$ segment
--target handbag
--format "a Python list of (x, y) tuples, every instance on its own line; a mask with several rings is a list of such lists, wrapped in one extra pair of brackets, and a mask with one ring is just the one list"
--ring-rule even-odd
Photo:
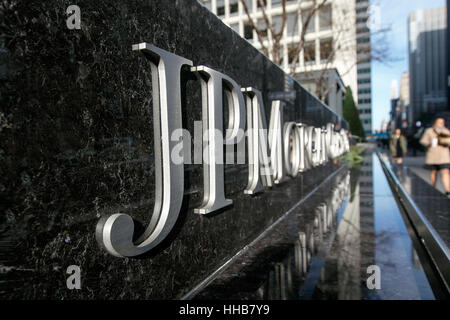
[(434, 131), (437, 135), (438, 141), (438, 145), (450, 147), (450, 135), (448, 131), (449, 130), (439, 130), (435, 128), (434, 127)]
[(450, 147), (450, 137), (448, 136), (439, 135), (438, 138), (438, 144), (444, 146)]

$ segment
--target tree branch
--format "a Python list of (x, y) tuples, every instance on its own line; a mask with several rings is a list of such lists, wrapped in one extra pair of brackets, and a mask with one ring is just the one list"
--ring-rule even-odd
[(253, 30), (255, 30), (258, 40), (261, 46), (261, 49), (266, 56), (269, 56), (268, 48), (264, 45), (264, 41), (263, 39), (260, 31), (256, 26), (254, 22), (248, 9), (247, 5), (244, 0), (240, 0), (248, 19), (248, 22)]

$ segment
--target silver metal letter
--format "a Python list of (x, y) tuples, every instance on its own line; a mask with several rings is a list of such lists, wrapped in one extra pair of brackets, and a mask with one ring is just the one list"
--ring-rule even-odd
[[(216, 151), (223, 149), (223, 143), (235, 143), (238, 136), (239, 130), (244, 130), (245, 122), (245, 105), (240, 86), (231, 78), (217, 71), (205, 66), (192, 67), (190, 71), (197, 72), (201, 82), (202, 92), (203, 131), (208, 136), (203, 138), (207, 149), (205, 153), (206, 158), (203, 165), (204, 179), (204, 193), (203, 202), (200, 208), (193, 209), (195, 213), (204, 214), (210, 213), (232, 204), (232, 199), (225, 199), (224, 186), (224, 174), (223, 159), (219, 159), (217, 155), (221, 155), (224, 153)], [(224, 86), (231, 93), (229, 101), (229, 112), (228, 127), (224, 140), (218, 133), (223, 133), (223, 101), (222, 97)]]
[(180, 73), (183, 65), (193, 66), (191, 61), (146, 43), (133, 45), (133, 50), (141, 50), (151, 61), (152, 77), (155, 157), (155, 202), (153, 214), (150, 223), (142, 236), (133, 244), (134, 221), (129, 215), (120, 213), (114, 214), (104, 220), (98, 222), (96, 235), (98, 240), (106, 249), (110, 253), (119, 257), (130, 257), (142, 254), (153, 248), (166, 238), (177, 220), (182, 203), (184, 188), (184, 170), (183, 163), (174, 163), (171, 159), (171, 152), (177, 143), (169, 138), (173, 131), (182, 127), (181, 100), (181, 88)]
[(286, 172), (292, 177), (297, 177), (300, 167), (300, 134), (298, 130), (295, 122), (287, 122), (284, 126), (284, 156)]
[(321, 129), (321, 145), (320, 160), (320, 164), (325, 164), (327, 161), (327, 142), (326, 144), (327, 130), (325, 129)]
[[(248, 194), (255, 194), (263, 190), (263, 186), (271, 187), (273, 185), (270, 161), (268, 154), (267, 135), (267, 125), (265, 116), (264, 105), (261, 92), (254, 88), (248, 87), (241, 90), (246, 93), (247, 107), (247, 123), (248, 143), (249, 165), (249, 178), (247, 186), (243, 193)], [(262, 185), (260, 179), (260, 175), (262, 179)]]
[[(303, 145), (303, 153), (304, 154), (300, 153), (300, 159), (301, 159), (299, 171), (304, 172), (308, 170), (313, 167), (313, 159), (315, 150), (312, 136), (313, 136), (314, 127), (303, 124), (298, 124), (300, 134), (300, 138), (303, 138), (303, 142), (300, 143)], [(302, 130), (304, 134), (301, 134)]]
[(269, 142), (271, 165), (272, 165), (274, 182), (277, 184), (281, 183), (285, 178), (284, 156), (283, 135), (283, 110), (284, 104), (279, 100), (272, 102), (271, 115), (270, 119), (269, 132)]
[(312, 155), (312, 164), (314, 168), (320, 164), (321, 142), (321, 128), (313, 128), (311, 137), (312, 137), (313, 152)]

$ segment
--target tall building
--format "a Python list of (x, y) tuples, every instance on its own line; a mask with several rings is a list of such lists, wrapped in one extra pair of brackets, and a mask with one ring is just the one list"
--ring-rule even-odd
[[(320, 10), (313, 15), (305, 31), (305, 42), (298, 59), (294, 53), (301, 39), (302, 27), (305, 19), (311, 15), (312, 1), (286, 0), (286, 25), (280, 43), (280, 66), (286, 73), (293, 74), (296, 79), (314, 93), (312, 81), (318, 73), (323, 75), (325, 85), (334, 84), (332, 90), (328, 91), (326, 99), (331, 108), (342, 114), (342, 101), (345, 94), (345, 86), (350, 86), (359, 109), (366, 133), (371, 131), (371, 115), (370, 62), (358, 63), (358, 58), (364, 58), (363, 49), (370, 48), (370, 33), (367, 25), (369, 0), (328, 0)], [(262, 47), (257, 34), (251, 25), (244, 7), (240, 0), (200, 0), (204, 5), (230, 27), (261, 51)], [(250, 15), (262, 38), (264, 46), (270, 48), (273, 43), (273, 38), (266, 25), (262, 10), (257, 0), (244, 0)], [(281, 30), (283, 20), (282, 0), (265, 0), (265, 13), (274, 26), (275, 32)], [(269, 58), (273, 59), (273, 52), (269, 50)]]
[(409, 73), (405, 72), (401, 74), (400, 87), (399, 92), (398, 90), (397, 80), (393, 80), (391, 84), (391, 109), (390, 114), (391, 118), (390, 123), (390, 130), (393, 132), (396, 128), (400, 128), (405, 132), (409, 126), (410, 129), (412, 124), (410, 113), (410, 103), (409, 80)]
[(369, 0), (356, 0), (356, 32), (357, 42), (356, 46), (357, 54), (357, 90), (358, 97), (357, 104), (360, 115), (360, 117), (365, 133), (369, 135), (372, 131), (371, 82), (371, 72), (370, 49), (370, 30), (368, 25), (369, 13)]
[(399, 95), (399, 99), (400, 121), (400, 127), (404, 130), (411, 127), (412, 123), (410, 103), (410, 98), (409, 73), (404, 71), (401, 76)]
[(412, 122), (413, 123), (420, 119), (424, 120), (432, 115), (447, 109), (447, 51), (446, 42), (447, 12), (446, 7), (414, 11), (410, 15), (408, 21), (409, 51), (410, 85), (410, 98)]
[(398, 126), (397, 119), (397, 113), (398, 95), (398, 87), (397, 80), (392, 80), (391, 85), (391, 103), (390, 118), (389, 131), (393, 132)]
[(396, 128), (400, 128), (399, 123), (398, 109), (397, 109), (399, 98), (397, 97), (395, 98), (391, 97), (391, 102), (390, 119), (391, 119), (389, 123), (388, 130), (390, 132), (394, 132)]

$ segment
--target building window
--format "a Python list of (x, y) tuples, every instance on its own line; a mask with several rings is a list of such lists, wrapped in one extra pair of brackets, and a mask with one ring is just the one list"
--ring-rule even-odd
[(251, 25), (247, 23), (247, 24), (244, 25), (244, 38), (247, 39), (253, 39), (253, 29)]
[(369, 28), (367, 27), (359, 27), (361, 28), (357, 28), (357, 33), (366, 33), (370, 32)]
[(320, 41), (320, 57), (321, 61), (327, 61), (331, 62), (333, 58), (332, 55), (333, 54), (332, 49), (332, 39), (323, 39), (321, 40)]
[(230, 3), (230, 15), (236, 15), (238, 12), (238, 0), (231, 0)]
[(356, 9), (356, 13), (367, 13), (368, 9), (367, 7), (361, 7), (363, 8), (358, 8)]
[(304, 48), (304, 60), (305, 64), (310, 64), (315, 63), (315, 42), (313, 41), (309, 41), (311, 42), (306, 42)]
[(262, 2), (265, 8), (266, 6), (267, 8), (267, 0), (256, 0), (257, 4), (257, 8), (261, 8), (261, 6), (260, 2)]
[(364, 45), (366, 46), (358, 46), (357, 49), (357, 54), (369, 54), (371, 49), (370, 46)]
[[(313, 14), (315, 15), (311, 16), (310, 20), (306, 27), (306, 31), (305, 34), (312, 33), (310, 32), (315, 32), (315, 16), (317, 15)], [(305, 24), (312, 11), (310, 10), (303, 10), (301, 14), (302, 22), (302, 26), (305, 26)]]
[(371, 99), (369, 98), (365, 98), (367, 99), (358, 99), (358, 103), (360, 104), (371, 103)]
[(367, 69), (358, 69), (357, 73), (360, 74), (366, 73), (370, 73), (371, 68), (370, 70), (370, 68), (365, 68)]
[(331, 5), (329, 5), (322, 7), (319, 11), (319, 31), (326, 30), (328, 30), (332, 28), (332, 10)]
[(298, 64), (299, 61), (298, 46), (299, 45), (295, 44), (292, 43), (288, 45), (288, 61), (289, 65), (296, 64)]
[(365, 18), (358, 18), (356, 19), (356, 23), (366, 23), (367, 21), (367, 17), (363, 17)]
[(358, 79), (358, 84), (363, 84), (370, 83), (371, 81), (371, 79), (370, 78), (367, 78), (363, 79)]
[(218, 16), (222, 16), (225, 15), (225, 7), (224, 0), (218, 0), (217, 3), (217, 14)]
[(366, 43), (370, 42), (370, 37), (360, 37), (362, 38), (357, 38), (357, 42), (358, 44), (362, 43)]
[(259, 19), (257, 23), (257, 28), (259, 33), (262, 38), (267, 38), (268, 31), (266, 23), (264, 19)]
[(358, 90), (358, 94), (360, 94), (371, 93), (371, 89), (369, 88), (363, 88), (365, 89), (360, 89)]
[(275, 34), (279, 34), (281, 31), (281, 30), (283, 23), (283, 19), (281, 15), (277, 15), (272, 17), (272, 23)]
[[(252, 11), (252, 6), (253, 0), (245, 0), (244, 3), (245, 1), (245, 5), (246, 5), (249, 12), (250, 14)], [(243, 10), (245, 14), (245, 10), (243, 5)]]
[(273, 7), (277, 6), (281, 4), (282, 0), (272, 0), (272, 7)]
[(287, 36), (293, 36), (298, 35), (298, 17), (297, 13), (288, 13), (287, 16), (287, 22), (286, 20), (287, 27), (286, 25), (287, 31)]

